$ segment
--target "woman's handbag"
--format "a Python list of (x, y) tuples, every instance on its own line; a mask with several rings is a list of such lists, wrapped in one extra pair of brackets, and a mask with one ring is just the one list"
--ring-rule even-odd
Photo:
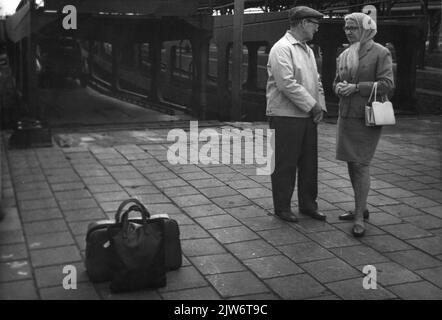
[[(385, 102), (380, 102), (376, 100), (377, 94), (377, 82), (374, 82), (372, 90), (370, 96), (368, 100), (368, 104), (365, 108), (365, 120), (366, 126), (375, 126), (394, 125), (396, 124), (394, 112), (392, 103), (386, 98)], [(371, 105), (369, 105), (373, 95), (374, 92), (374, 100)]]

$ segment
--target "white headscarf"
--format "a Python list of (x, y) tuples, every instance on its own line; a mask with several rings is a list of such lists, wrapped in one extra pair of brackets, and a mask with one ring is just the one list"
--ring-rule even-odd
[(364, 13), (356, 12), (345, 16), (344, 19), (346, 21), (351, 20), (356, 22), (359, 28), (360, 32), (360, 39), (349, 46), (341, 55), (339, 62), (339, 74), (342, 80), (349, 73), (353, 78), (358, 70), (359, 64), (359, 52), (361, 45), (362, 45), (370, 40), (375, 36), (377, 32), (377, 28), (376, 24), (372, 18)]

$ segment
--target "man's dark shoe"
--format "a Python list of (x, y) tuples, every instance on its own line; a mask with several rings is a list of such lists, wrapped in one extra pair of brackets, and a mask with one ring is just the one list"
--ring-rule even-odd
[(291, 222), (298, 222), (298, 218), (295, 213), (294, 213), (291, 211), (282, 211), (274, 214), (276, 215), (276, 216), (283, 220)]
[[(350, 211), (347, 212), (339, 216), (339, 220), (354, 220), (355, 217), (354, 212)], [(369, 219), (369, 211), (366, 209), (363, 213), (363, 218), (365, 219)]]
[(306, 215), (307, 215), (314, 219), (324, 221), (326, 220), (326, 216), (324, 214), (317, 211), (300, 210), (300, 213)]

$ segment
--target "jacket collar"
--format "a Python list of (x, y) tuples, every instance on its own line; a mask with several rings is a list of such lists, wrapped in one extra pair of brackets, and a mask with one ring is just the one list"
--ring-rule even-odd
[(290, 44), (295, 45), (299, 45), (305, 50), (308, 52), (307, 45), (304, 41), (304, 43), (297, 40), (290, 31), (291, 30), (287, 30), (285, 36), (287, 40), (288, 40)]

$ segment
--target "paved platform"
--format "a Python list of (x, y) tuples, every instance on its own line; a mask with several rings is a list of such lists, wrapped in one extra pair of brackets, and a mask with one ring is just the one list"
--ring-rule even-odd
[[(319, 209), (327, 215), (326, 223), (304, 217), (296, 224), (283, 222), (273, 216), (270, 177), (256, 175), (255, 165), (203, 165), (199, 164), (171, 165), (167, 160), (167, 133), (174, 127), (188, 128), (190, 123), (183, 121), (150, 123), (143, 127), (129, 127), (125, 129), (95, 128), (54, 132), (54, 147), (23, 150), (3, 150), (1, 154), (3, 199), (6, 216), (0, 224), (0, 299), (265, 299), (442, 299), (442, 202), (440, 118), (400, 118), (396, 127), (385, 129), (372, 166), (372, 187), (368, 199), (370, 214), (366, 236), (356, 240), (351, 234), (351, 223), (338, 221), (338, 214), (354, 208), (352, 191), (345, 164), (334, 159), (336, 124), (324, 123), (319, 126)], [(128, 197), (136, 197), (145, 203), (151, 213), (167, 213), (180, 224), (184, 263), (181, 269), (167, 273), (167, 287), (122, 294), (111, 294), (108, 283), (94, 284), (88, 280), (83, 263), (87, 225), (91, 222), (113, 216), (119, 203)], [(64, 265), (74, 265), (78, 271), (78, 289), (65, 291), (62, 286)], [(267, 128), (265, 123), (234, 123), (200, 122), (200, 127), (219, 129), (223, 127), (250, 128)], [(363, 267), (371, 264), (377, 269), (377, 289), (363, 289)], [(3, 145), (7, 140), (9, 132), (3, 132)], [(292, 206), (296, 210), (297, 199), (295, 195)]]

